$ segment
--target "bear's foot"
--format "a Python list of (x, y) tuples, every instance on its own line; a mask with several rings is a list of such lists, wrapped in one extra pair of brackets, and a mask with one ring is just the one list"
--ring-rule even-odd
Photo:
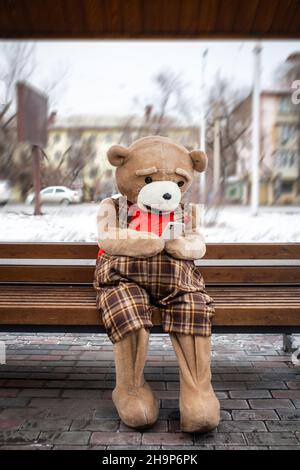
[(112, 398), (121, 420), (129, 427), (140, 429), (152, 426), (157, 420), (159, 411), (158, 402), (154, 394), (149, 385), (145, 382), (143, 373), (146, 360), (149, 338), (149, 332), (142, 328), (129, 334), (123, 339), (114, 345), (116, 373), (116, 386), (113, 392)]
[(194, 433), (203, 433), (212, 431), (218, 426), (220, 419), (220, 407), (219, 402), (213, 391), (210, 395), (203, 396), (195, 390), (185, 390), (185, 394), (181, 389), (180, 412), (180, 427), (183, 432)]
[(112, 398), (121, 420), (126, 426), (137, 429), (144, 429), (152, 426), (157, 420), (159, 411), (158, 402), (148, 384), (144, 382), (144, 385), (139, 387), (131, 387), (127, 389), (122, 388), (116, 388), (113, 392)]
[(211, 385), (210, 357), (211, 355), (211, 342), (210, 337), (205, 337), (173, 333), (170, 336), (178, 361), (180, 369), (180, 404), (181, 430), (185, 432), (200, 433), (211, 431), (218, 426), (220, 418), (220, 405)]

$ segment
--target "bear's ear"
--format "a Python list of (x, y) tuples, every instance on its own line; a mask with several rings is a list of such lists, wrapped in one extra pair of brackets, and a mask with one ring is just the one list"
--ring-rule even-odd
[(192, 160), (194, 169), (199, 172), (203, 172), (206, 169), (208, 161), (206, 153), (200, 150), (192, 150), (189, 154)]
[(111, 165), (118, 167), (122, 165), (125, 161), (129, 154), (129, 153), (128, 149), (120, 145), (115, 145), (111, 147), (110, 147), (107, 153), (107, 157)]

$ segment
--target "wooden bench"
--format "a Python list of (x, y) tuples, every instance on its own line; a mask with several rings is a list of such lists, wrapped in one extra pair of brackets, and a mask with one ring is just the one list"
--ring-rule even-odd
[[(0, 243), (0, 331), (66, 331), (99, 332), (104, 331), (101, 319), (97, 313), (95, 303), (95, 294), (92, 285), (95, 260), (98, 248), (95, 244), (63, 243), (59, 244), (37, 243)], [(294, 332), (300, 332), (300, 243), (298, 244), (208, 244), (205, 258), (197, 262), (206, 282), (208, 293), (215, 299), (216, 313), (214, 320), (213, 332), (258, 332), (290, 334)], [(159, 310), (154, 308), (153, 315), (154, 332), (160, 331), (161, 319)]]

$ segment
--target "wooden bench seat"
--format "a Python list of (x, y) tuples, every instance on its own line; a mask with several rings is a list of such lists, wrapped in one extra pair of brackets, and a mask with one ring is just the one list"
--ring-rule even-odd
[[(96, 310), (95, 303), (95, 293), (92, 287), (86, 286), (21, 286), (1, 285), (0, 290), (0, 307), (1, 323), (9, 325), (19, 324), (28, 325), (32, 324), (41, 325), (102, 325), (102, 321)], [(231, 326), (271, 325), (275, 326), (288, 325), (293, 326), (299, 321), (300, 309), (300, 287), (287, 287), (279, 289), (275, 287), (265, 287), (258, 290), (256, 286), (251, 286), (246, 288), (238, 286), (226, 286), (220, 287), (212, 286), (207, 289), (209, 294), (215, 299), (216, 315), (214, 321), (215, 325)], [(153, 325), (161, 325), (161, 317), (159, 309), (153, 308)]]
[[(97, 253), (97, 246), (92, 244), (10, 244), (0, 243), (0, 329), (31, 330), (55, 330), (103, 331), (103, 325), (95, 307), (95, 293), (92, 286), (94, 267), (93, 263)], [(300, 244), (238, 244), (212, 244), (207, 246), (207, 253), (204, 259), (199, 261), (199, 268), (204, 276), (208, 293), (215, 299), (216, 314), (214, 318), (214, 331), (257, 331), (290, 333), (300, 331)], [(153, 307), (153, 324), (158, 328), (161, 324), (161, 317), (159, 309)]]

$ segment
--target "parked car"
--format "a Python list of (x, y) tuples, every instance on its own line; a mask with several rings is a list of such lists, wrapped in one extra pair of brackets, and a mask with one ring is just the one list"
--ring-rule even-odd
[[(81, 196), (79, 191), (75, 191), (66, 187), (62, 186), (50, 186), (52, 187), (47, 187), (41, 190), (40, 194), (42, 203), (55, 204), (63, 204), (67, 205), (73, 203), (81, 203)], [(33, 204), (34, 200), (34, 193), (32, 192), (28, 195), (26, 200), (27, 204)]]
[(11, 188), (10, 183), (6, 180), (0, 180), (0, 204), (2, 205), (6, 204), (9, 200), (11, 195)]

